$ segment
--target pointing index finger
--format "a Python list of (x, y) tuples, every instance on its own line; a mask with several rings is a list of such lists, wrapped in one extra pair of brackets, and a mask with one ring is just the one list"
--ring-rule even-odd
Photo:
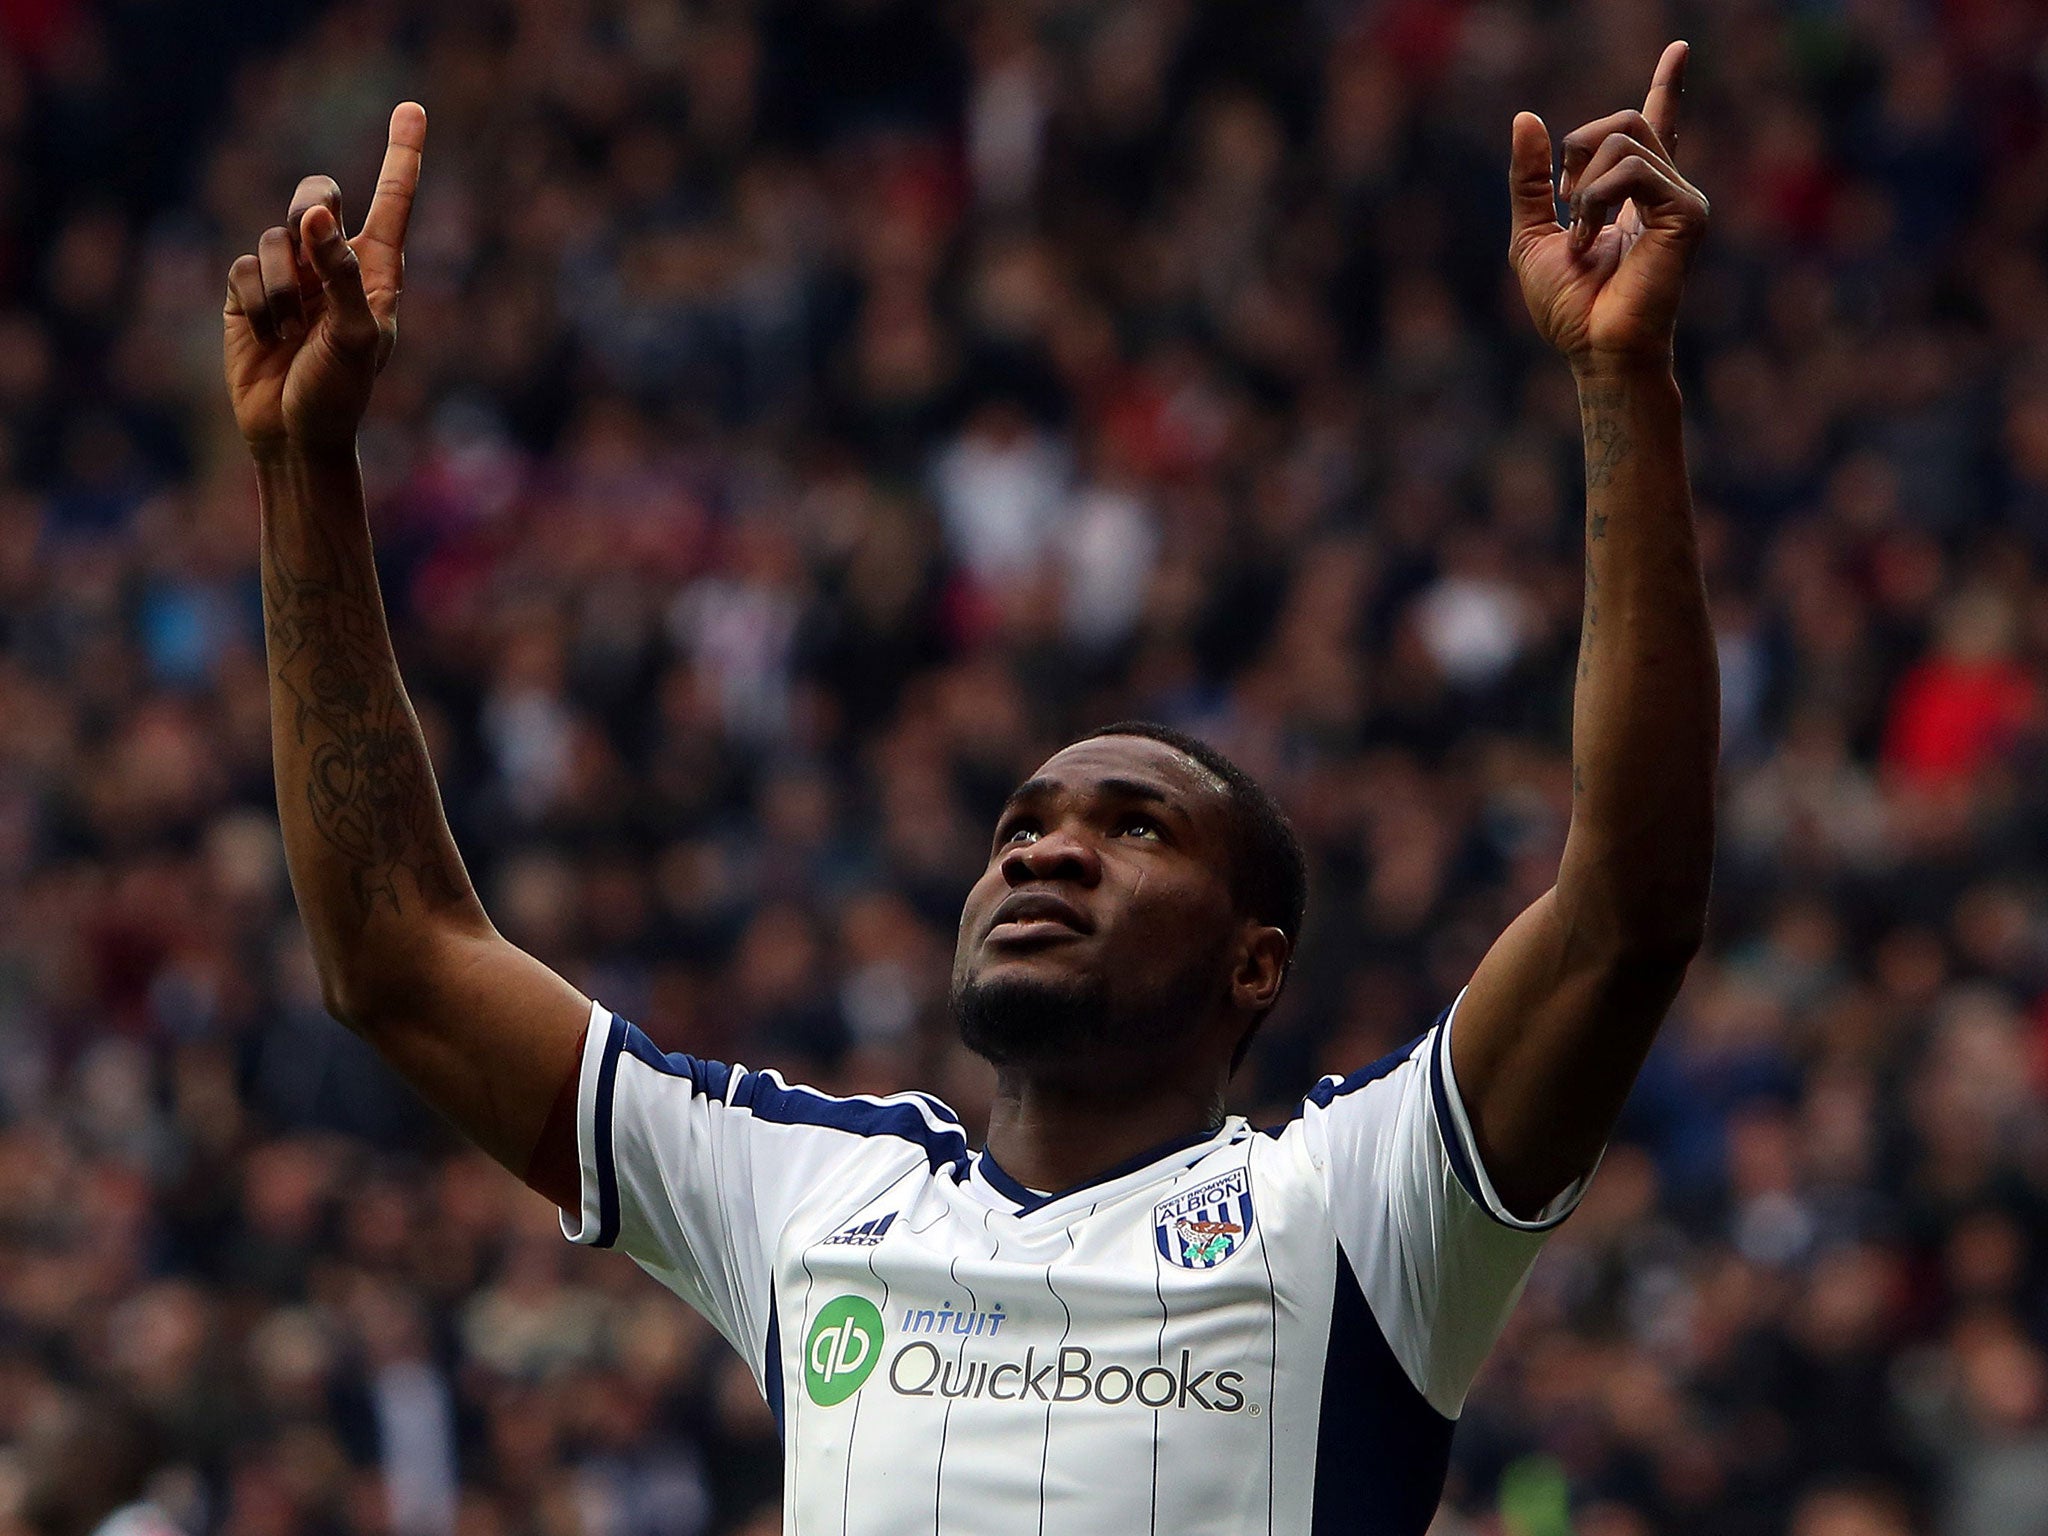
[(1660, 140), (1667, 155), (1675, 154), (1680, 103), (1686, 66), (1690, 55), (1689, 42), (1676, 41), (1668, 45), (1661, 56), (1642, 110), (1645, 117)]
[(416, 102), (404, 102), (395, 109), (391, 119), (388, 144), (373, 197), (359, 238), (397, 250), (402, 248), (418, 182), (426, 129), (425, 110)]

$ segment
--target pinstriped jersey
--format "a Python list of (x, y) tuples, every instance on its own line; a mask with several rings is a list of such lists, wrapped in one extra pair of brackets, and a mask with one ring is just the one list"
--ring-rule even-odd
[(1421, 1536), (1441, 1494), (1453, 1422), (1547, 1232), (1571, 1209), (1581, 1184), (1531, 1222), (1507, 1212), (1478, 1158), (1449, 1057), (1455, 1010), (1414, 1044), (1352, 1075), (1319, 1082), (1284, 1125), (1257, 1129), (1238, 1118), (1058, 1193), (1030, 1191), (969, 1143), (956, 1116), (926, 1095), (844, 1099), (788, 1085), (776, 1074), (661, 1052), (630, 1024), (594, 1007), (578, 1088), (582, 1209), (563, 1223), (572, 1241), (619, 1247), (708, 1318), (750, 1363), (784, 1437), (786, 1532), (810, 1536), (1037, 1536), (1083, 1532)]

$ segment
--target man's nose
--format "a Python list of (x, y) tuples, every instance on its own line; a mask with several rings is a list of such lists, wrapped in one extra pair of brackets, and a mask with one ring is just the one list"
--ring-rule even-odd
[(1091, 888), (1099, 882), (1102, 868), (1099, 853), (1088, 840), (1056, 828), (1043, 834), (1036, 841), (1015, 846), (1006, 852), (1001, 861), (1001, 872), (1007, 884), (1014, 888), (1034, 882), (1068, 882)]

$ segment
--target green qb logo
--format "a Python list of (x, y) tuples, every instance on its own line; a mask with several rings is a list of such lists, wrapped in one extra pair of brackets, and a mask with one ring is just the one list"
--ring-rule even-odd
[(812, 1401), (822, 1407), (838, 1404), (857, 1392), (877, 1364), (883, 1341), (883, 1321), (877, 1307), (859, 1296), (846, 1295), (829, 1302), (820, 1312), (807, 1337), (804, 1360), (806, 1389)]

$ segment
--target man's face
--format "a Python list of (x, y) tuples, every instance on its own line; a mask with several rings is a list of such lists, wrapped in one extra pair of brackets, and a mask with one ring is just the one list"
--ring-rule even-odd
[(1149, 738), (1108, 735), (1062, 749), (1014, 793), (997, 825), (990, 863), (965, 900), (953, 974), (954, 1009), (966, 1044), (998, 1065), (1036, 1070), (1144, 1068), (1163, 1045), (1192, 1044), (1227, 1008), (1239, 921), (1229, 884), (1229, 801), (1227, 787), (1182, 752)]

